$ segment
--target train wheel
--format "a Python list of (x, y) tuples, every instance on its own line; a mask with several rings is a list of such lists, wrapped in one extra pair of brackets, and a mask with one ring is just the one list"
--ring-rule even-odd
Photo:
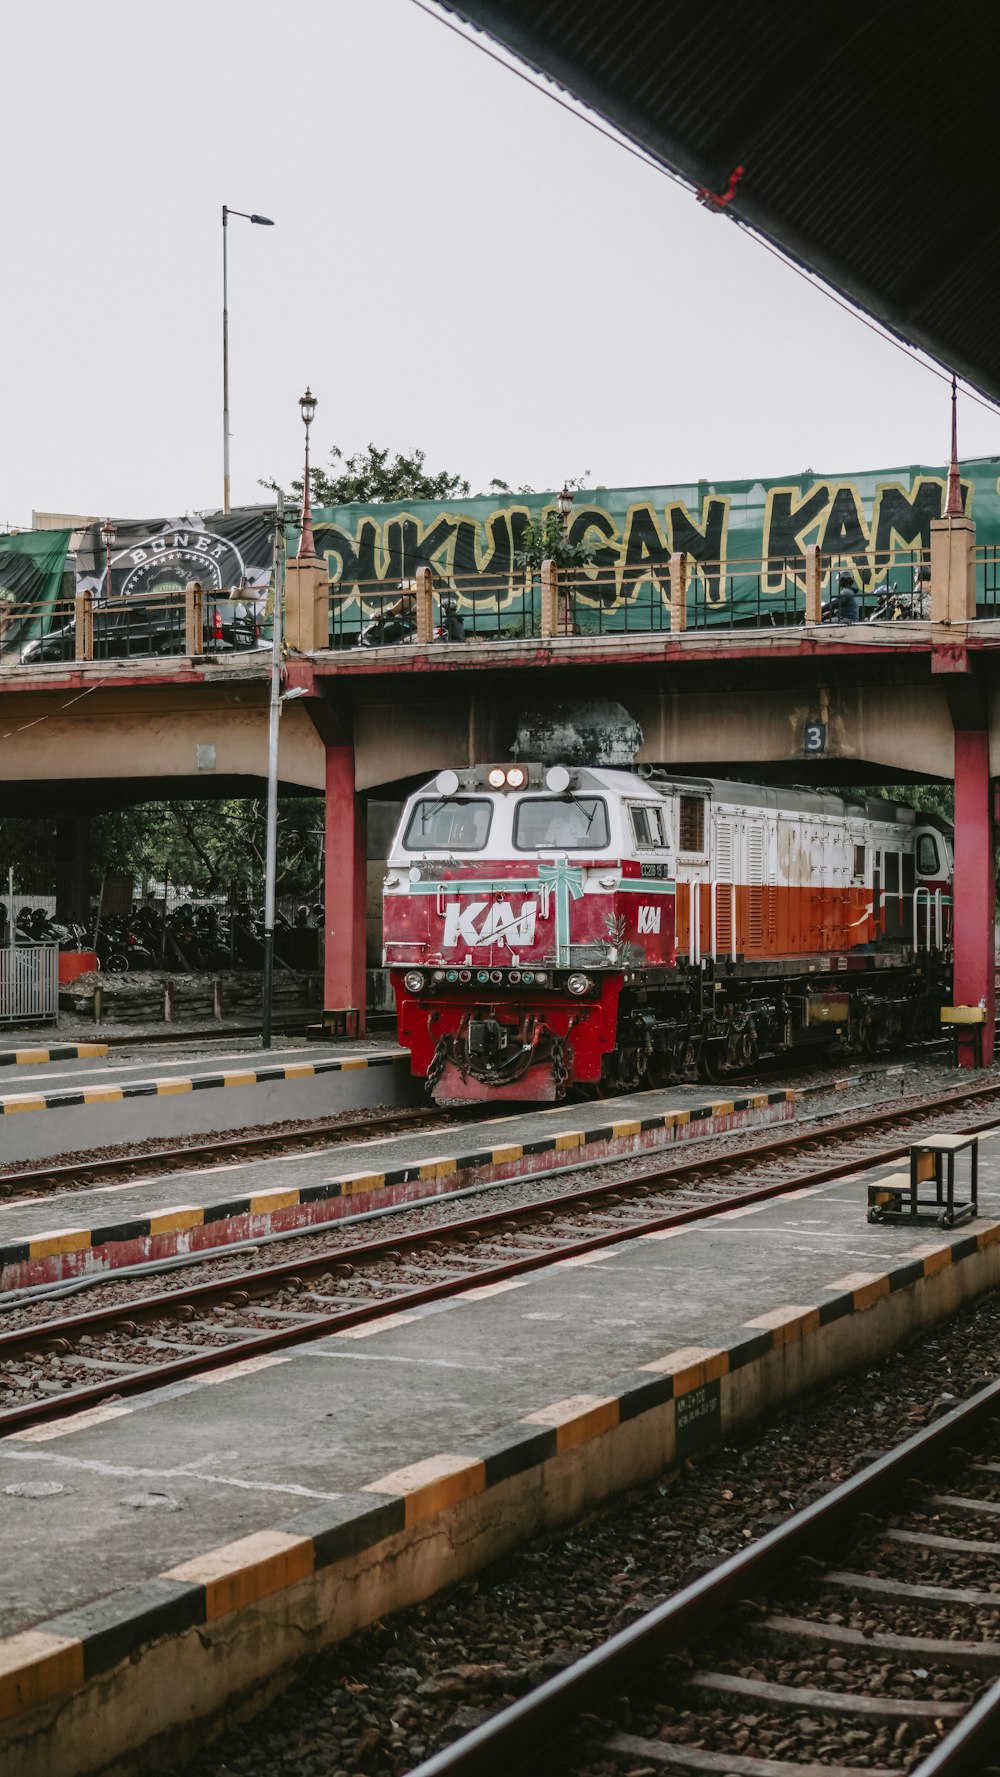
[(723, 1042), (717, 1039), (703, 1041), (699, 1057), (698, 1070), (701, 1078), (711, 1083), (719, 1083), (725, 1074), (724, 1062), (725, 1046)]

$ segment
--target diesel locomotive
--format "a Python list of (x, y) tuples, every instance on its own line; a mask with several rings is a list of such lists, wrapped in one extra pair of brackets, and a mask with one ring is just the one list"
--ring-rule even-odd
[(399, 1038), (432, 1097), (443, 1100), (557, 1101), (571, 1090), (598, 1095), (700, 1076), (714, 1081), (753, 1066), (759, 1058), (805, 1048), (870, 1052), (935, 1023), (951, 972), (953, 847), (950, 829), (939, 819), (883, 799), (671, 775), (649, 767), (628, 770), (517, 763), (446, 770), (408, 798), (390, 853), (384, 887), (384, 956), (394, 990)]

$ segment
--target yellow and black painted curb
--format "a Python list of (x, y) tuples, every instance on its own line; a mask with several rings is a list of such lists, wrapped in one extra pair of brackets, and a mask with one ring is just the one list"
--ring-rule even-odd
[[(0, 1642), (0, 1745), (12, 1746), (22, 1716), (27, 1757), (37, 1756), (40, 1712), (48, 1705), (52, 1731), (60, 1733), (66, 1699), (119, 1668), (119, 1681), (143, 1685), (140, 1654), (157, 1643), (188, 1637), (187, 1657), (196, 1662), (213, 1660), (212, 1626), (250, 1608), (259, 1640), (263, 1600), (272, 1599), (273, 1671), (302, 1655), (303, 1586), (355, 1578), (361, 1556), (370, 1581), (364, 1620), (373, 1621), (401, 1600), (382, 1592), (396, 1584), (410, 1544), (434, 1535), (434, 1519), (451, 1512), (436, 1561), (424, 1555), (408, 1601), (424, 1596), (497, 1553), (497, 1534), (508, 1548), (540, 1527), (553, 1494), (564, 1488), (566, 1501), (549, 1523), (710, 1447), (767, 1408), (865, 1356), (889, 1350), (908, 1328), (933, 1322), (964, 1298), (995, 1284), (1000, 1273), (1000, 1223), (991, 1223), (939, 1245), (920, 1248), (904, 1265), (840, 1278), (808, 1304), (785, 1304), (750, 1320), (710, 1347), (688, 1346), (657, 1357), (592, 1394), (580, 1394), (527, 1413), (511, 1426), (461, 1442), (458, 1450), (419, 1461), (275, 1525), (181, 1562), (147, 1581), (75, 1609)], [(326, 1608), (316, 1612), (313, 1646), (332, 1638)], [(132, 1735), (144, 1715), (135, 1708), (121, 1711)], [(894, 1299), (905, 1302), (908, 1320), (885, 1312)], [(105, 1743), (107, 1759), (137, 1748)], [(835, 1327), (851, 1335), (835, 1344), (828, 1336)], [(503, 1487), (504, 1509), (489, 1503)]]
[[(326, 1074), (395, 1066), (409, 1059), (400, 1050), (282, 1065), (254, 1065), (186, 1077), (156, 1078), (70, 1090), (54, 1090), (0, 1096), (0, 1116), (5, 1116), (88, 1105), (101, 1105), (152, 1097), (167, 1097), (206, 1091), (310, 1078)], [(58, 1058), (54, 1050), (51, 1058)]]
[[(301, 1186), (287, 1185), (205, 1205), (181, 1204), (154, 1210), (150, 1214), (87, 1228), (64, 1228), (13, 1239), (0, 1246), (0, 1289), (20, 1288), (93, 1269), (110, 1269), (169, 1255), (179, 1241), (187, 1252), (267, 1232), (315, 1226), (367, 1208), (431, 1196), (448, 1186), (495, 1182), (529, 1171), (535, 1176), (568, 1164), (648, 1150), (727, 1126), (733, 1120), (794, 1112), (795, 1089), (783, 1089), (742, 1098), (722, 1100), (639, 1118), (619, 1120), (585, 1130), (558, 1129), (523, 1142), (416, 1160), (383, 1171), (348, 1174)], [(270, 1077), (296, 1076), (296, 1069), (273, 1070)], [(372, 1061), (384, 1065), (397, 1057), (377, 1056)]]
[(106, 1043), (85, 1043), (56, 1045), (48, 1048), (28, 1048), (0, 1050), (0, 1068), (10, 1067), (44, 1065), (51, 1062), (80, 1059), (87, 1060), (107, 1058), (109, 1047)]

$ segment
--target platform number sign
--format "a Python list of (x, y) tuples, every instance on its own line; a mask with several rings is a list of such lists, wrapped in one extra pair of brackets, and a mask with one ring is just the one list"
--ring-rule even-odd
[(806, 755), (815, 755), (824, 753), (826, 749), (826, 724), (819, 721), (810, 721), (805, 724), (803, 734), (803, 750)]
[(683, 1458), (718, 1441), (721, 1431), (721, 1384), (716, 1378), (680, 1396), (676, 1403), (676, 1457)]

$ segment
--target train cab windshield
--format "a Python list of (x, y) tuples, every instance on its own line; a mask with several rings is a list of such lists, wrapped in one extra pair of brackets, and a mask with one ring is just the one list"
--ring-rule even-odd
[(404, 848), (410, 851), (443, 850), (450, 852), (484, 850), (492, 821), (493, 805), (488, 799), (444, 799), (438, 797), (419, 800), (413, 807), (403, 841)]
[(610, 843), (607, 805), (602, 797), (576, 796), (571, 798), (529, 798), (520, 800), (515, 813), (513, 838), (515, 847), (520, 850), (543, 850), (602, 849)]

